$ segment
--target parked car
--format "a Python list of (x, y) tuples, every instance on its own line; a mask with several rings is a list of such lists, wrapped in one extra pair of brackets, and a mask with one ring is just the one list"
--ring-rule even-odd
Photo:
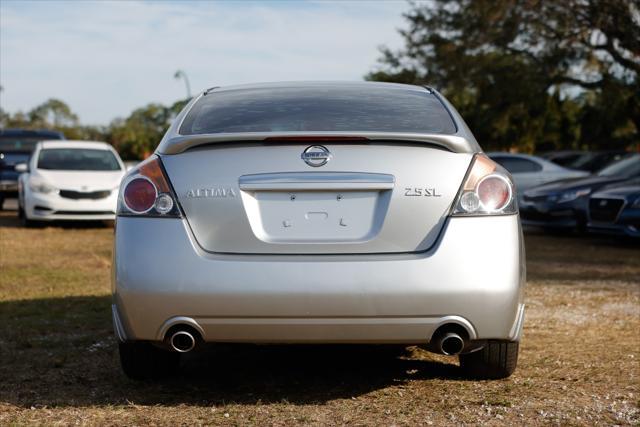
[(582, 150), (563, 150), (559, 151), (554, 151), (539, 153), (538, 156), (547, 160), (553, 163), (563, 167), (567, 167), (572, 163), (588, 156), (589, 152)]
[(520, 206), (520, 214), (524, 224), (558, 228), (585, 230), (587, 223), (587, 213), (589, 196), (594, 192), (605, 186), (624, 181), (628, 179), (640, 176), (640, 154), (635, 153), (601, 170), (597, 174), (583, 178), (568, 179), (536, 187), (524, 192)]
[(610, 164), (622, 159), (630, 154), (622, 150), (612, 150), (610, 151), (562, 151), (543, 153), (540, 156), (556, 164), (566, 168), (585, 171), (590, 173), (594, 173)]
[(618, 235), (624, 235), (636, 238), (640, 238), (640, 178), (636, 178), (631, 180), (621, 182), (612, 186), (608, 186), (591, 195), (589, 202), (589, 230), (593, 232)]
[(437, 353), (460, 356), (461, 370), (470, 376), (493, 378), (509, 376), (515, 369), (523, 319), (524, 257), (517, 206), (509, 173), (485, 155), (455, 109), (433, 89), (409, 85), (364, 82), (358, 83), (290, 83), (238, 86), (208, 90), (193, 99), (176, 118), (153, 155), (125, 176), (120, 192), (113, 259), (113, 317), (123, 371), (132, 378), (158, 377), (177, 369), (180, 355), (205, 343), (224, 342), (265, 343), (343, 343), (420, 344)]
[(620, 151), (605, 151), (601, 152), (586, 152), (585, 155), (567, 164), (566, 167), (573, 169), (585, 171), (590, 173), (594, 173), (613, 163), (618, 161), (632, 154), (631, 153)]
[(80, 141), (45, 141), (37, 144), (29, 164), (22, 163), (16, 166), (16, 170), (22, 172), (19, 179), (19, 216), (25, 226), (32, 225), (37, 221), (72, 220), (114, 220), (119, 186), (124, 173), (124, 166), (116, 151), (108, 144), (102, 142)]
[(546, 183), (568, 178), (574, 178), (587, 176), (588, 172), (573, 170), (559, 166), (551, 162), (536, 156), (523, 154), (515, 154), (498, 152), (488, 153), (490, 158), (501, 165), (511, 173), (516, 187), (519, 202), (521, 202), (522, 194), (529, 189)]
[(18, 191), (18, 180), (19, 172), (15, 171), (15, 166), (20, 163), (27, 163), (32, 152), (37, 142), (45, 139), (52, 140), (59, 140), (64, 139), (63, 134), (59, 132), (46, 130), (1, 129), (0, 130), (0, 210), (2, 210), (4, 199), (17, 197)]

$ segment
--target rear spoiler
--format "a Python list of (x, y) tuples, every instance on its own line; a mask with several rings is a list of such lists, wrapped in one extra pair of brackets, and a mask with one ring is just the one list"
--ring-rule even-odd
[(435, 146), (456, 153), (474, 153), (479, 151), (476, 141), (472, 142), (461, 136), (441, 134), (397, 133), (387, 132), (318, 132), (314, 133), (304, 132), (252, 132), (250, 133), (225, 133), (186, 135), (178, 135), (163, 139), (157, 149), (157, 153), (167, 155), (178, 154), (195, 147), (213, 144), (251, 142), (309, 142), (313, 141), (320, 142), (354, 142), (359, 141), (368, 142), (398, 141)]

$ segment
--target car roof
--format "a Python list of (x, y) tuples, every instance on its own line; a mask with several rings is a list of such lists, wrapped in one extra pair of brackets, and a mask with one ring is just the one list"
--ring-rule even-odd
[(361, 81), (287, 81), (283, 82), (269, 82), (245, 84), (209, 88), (205, 93), (211, 93), (225, 91), (263, 89), (294, 88), (320, 88), (324, 87), (331, 88), (338, 88), (353, 89), (357, 88), (368, 89), (375, 88), (388, 89), (411, 90), (431, 93), (433, 90), (426, 86), (422, 86), (407, 84), (383, 82)]
[(538, 156), (526, 154), (517, 153), (501, 152), (489, 152), (485, 153), (490, 157), (505, 157), (518, 158), (530, 160), (540, 162), (548, 163), (549, 161)]
[(490, 158), (499, 157), (515, 159), (521, 159), (531, 161), (536, 163), (542, 166), (546, 171), (551, 170), (569, 170), (562, 166), (556, 164), (549, 160), (535, 155), (523, 154), (519, 153), (497, 152), (489, 152), (485, 154), (487, 154)]
[(104, 142), (96, 141), (70, 140), (47, 140), (45, 141), (41, 141), (39, 144), (42, 149), (59, 148), (64, 148), (79, 149), (83, 148), (96, 149), (111, 150), (114, 148), (109, 144)]
[(56, 140), (64, 139), (64, 135), (60, 132), (51, 130), (42, 129), (38, 130), (24, 129), (0, 129), (0, 136), (19, 137), (42, 137), (52, 139), (58, 139)]

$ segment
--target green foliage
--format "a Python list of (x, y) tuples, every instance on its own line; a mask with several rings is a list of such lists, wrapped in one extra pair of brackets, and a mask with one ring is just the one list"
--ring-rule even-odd
[(432, 85), (441, 90), (461, 112), (483, 146), (489, 149), (515, 149), (528, 152), (567, 148), (620, 148), (638, 144), (640, 125), (640, 97), (638, 75), (640, 71), (640, 12), (633, 0), (496, 0), (435, 0), (429, 3), (413, 4), (405, 16), (409, 28), (400, 31), (406, 46), (397, 52), (383, 47), (379, 68), (366, 76), (372, 80)]
[(0, 110), (0, 127), (30, 129), (51, 129), (63, 132), (67, 139), (107, 141), (112, 144), (125, 160), (137, 160), (146, 158), (151, 154), (160, 141), (173, 119), (182, 109), (189, 100), (182, 100), (168, 106), (153, 103), (138, 109), (125, 119), (115, 119), (107, 126), (83, 126), (79, 124), (77, 115), (72, 112), (68, 105), (58, 99), (50, 99), (26, 113), (18, 112), (12, 115)]

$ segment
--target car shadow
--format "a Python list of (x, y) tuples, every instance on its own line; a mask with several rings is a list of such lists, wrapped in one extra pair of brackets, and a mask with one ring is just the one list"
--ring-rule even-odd
[(2, 210), (0, 213), (0, 227), (11, 228), (16, 228), (21, 227), (21, 225), (17, 215), (17, 211), (6, 210)]
[(412, 380), (459, 379), (459, 368), (425, 352), (393, 346), (230, 345), (208, 345), (200, 351), (184, 355), (180, 371), (176, 376), (155, 382), (136, 382), (125, 377), (119, 366), (116, 340), (113, 336), (110, 314), (110, 296), (87, 296), (0, 302), (0, 402), (22, 407), (120, 405), (136, 404), (153, 405), (168, 405), (183, 404), (209, 406), (233, 403), (246, 404), (285, 402), (296, 404), (316, 404), (338, 399), (349, 399), (380, 389)]

